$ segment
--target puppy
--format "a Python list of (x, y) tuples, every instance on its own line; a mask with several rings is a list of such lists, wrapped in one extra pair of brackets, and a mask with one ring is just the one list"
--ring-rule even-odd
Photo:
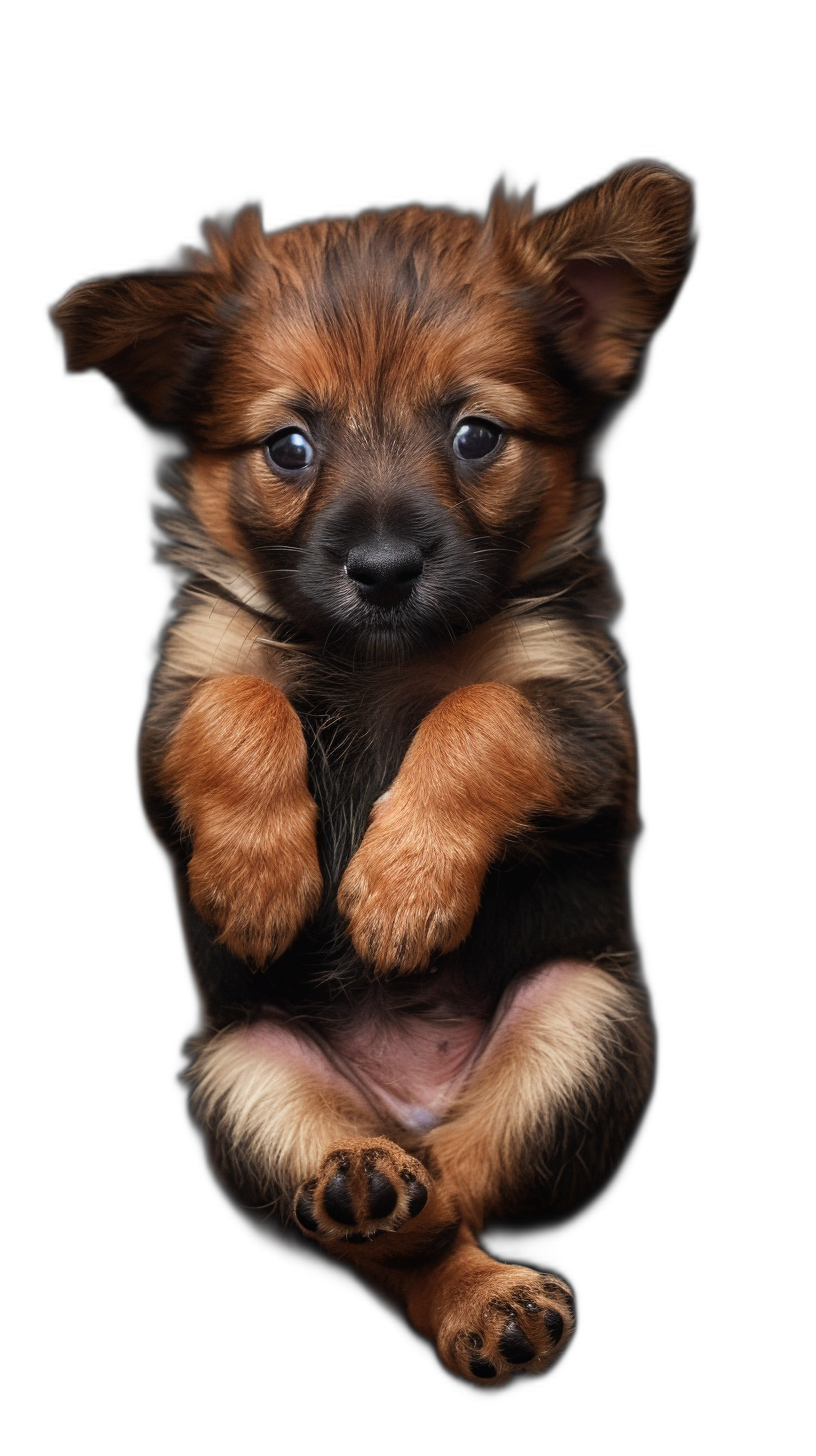
[(205, 225), (206, 251), (189, 253), (182, 268), (86, 282), (55, 307), (71, 370), (102, 369), (146, 421), (178, 432), (189, 450), (165, 480), (176, 504), (162, 514), (167, 558), (187, 574), (154, 678), (141, 743), (147, 813), (175, 860), (189, 944), (206, 1016), (190, 1070), (193, 1108), (224, 1180), (246, 1206), (274, 1213), (397, 1298), (452, 1372), (486, 1385), (547, 1368), (566, 1346), (575, 1325), (573, 1294), (561, 1278), (491, 1259), (476, 1240), (488, 1218), (561, 1217), (592, 1195), (618, 1164), (652, 1084), (653, 1035), (630, 922), (626, 872), (636, 823), (634, 746), (620, 657), (606, 629), (617, 602), (596, 536), (602, 490), (586, 471), (588, 442), (633, 384), (649, 336), (668, 312), (690, 261), (690, 185), (662, 165), (637, 163), (548, 214), (496, 191), (486, 217), (413, 207), (264, 234), (257, 208), (245, 208), (230, 227)]

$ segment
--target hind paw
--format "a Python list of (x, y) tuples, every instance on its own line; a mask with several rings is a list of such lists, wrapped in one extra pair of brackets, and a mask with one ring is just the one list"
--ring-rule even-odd
[(294, 1217), (302, 1232), (322, 1241), (344, 1241), (348, 1243), (365, 1243), (385, 1233), (392, 1233), (420, 1214), (428, 1201), (431, 1178), (423, 1164), (388, 1139), (374, 1137), (367, 1139), (353, 1139), (327, 1153), (318, 1174), (301, 1185), (294, 1200)]
[(441, 1357), (450, 1370), (480, 1384), (499, 1384), (518, 1373), (540, 1373), (546, 1369), (566, 1346), (575, 1326), (575, 1309), (572, 1291), (561, 1279), (526, 1268), (493, 1263), (476, 1277), (471, 1276), (462, 1286), (438, 1333), (437, 1342)]

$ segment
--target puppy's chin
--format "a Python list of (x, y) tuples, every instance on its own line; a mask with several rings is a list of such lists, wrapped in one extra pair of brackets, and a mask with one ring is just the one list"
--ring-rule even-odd
[(487, 617), (493, 607), (493, 593), (484, 588), (481, 592), (472, 588), (470, 593), (440, 592), (423, 583), (414, 589), (407, 599), (391, 605), (379, 605), (361, 598), (352, 590), (338, 591), (330, 605), (326, 600), (309, 600), (303, 593), (292, 615), (306, 635), (327, 655), (359, 667), (395, 665), (454, 641)]

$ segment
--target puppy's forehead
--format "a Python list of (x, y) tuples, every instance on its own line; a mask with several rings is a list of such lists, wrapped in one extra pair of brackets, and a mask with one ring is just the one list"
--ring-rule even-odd
[(325, 411), (361, 423), (383, 415), (395, 420), (458, 398), (484, 398), (483, 407), (517, 414), (525, 408), (524, 388), (535, 376), (535, 341), (522, 293), (503, 272), (477, 218), (409, 209), (399, 213), (363, 217), (352, 222), (309, 225), (266, 239), (266, 257), (255, 270), (229, 353), (234, 381), (240, 376), (240, 391), (230, 391), (241, 429), (250, 438), (286, 422), (294, 412)]

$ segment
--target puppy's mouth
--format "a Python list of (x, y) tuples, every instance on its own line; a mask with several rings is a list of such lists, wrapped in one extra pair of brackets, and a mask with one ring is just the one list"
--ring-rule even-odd
[(298, 546), (264, 547), (266, 568), (271, 566), (278, 596), (289, 610), (294, 627), (323, 651), (358, 662), (393, 661), (428, 650), (469, 630), (493, 610), (511, 561), (506, 543), (486, 537), (469, 537), (437, 502), (415, 495), (396, 499), (387, 510), (377, 510), (370, 501), (341, 500), (322, 511)]
[(444, 640), (450, 641), (481, 619), (488, 611), (488, 594), (474, 581), (471, 572), (464, 572), (460, 581), (452, 570), (442, 571), (437, 563), (423, 561), (414, 568), (386, 579), (362, 580), (346, 563), (343, 582), (337, 582), (335, 592), (328, 587), (322, 601), (328, 609), (324, 621), (328, 629), (325, 640), (327, 648), (342, 655), (347, 652), (370, 661), (392, 661), (433, 647)]
[(370, 554), (350, 552), (345, 560), (328, 560), (319, 554), (305, 554), (298, 569), (281, 576), (280, 589), (294, 623), (325, 652), (359, 662), (395, 662), (453, 640), (489, 615), (494, 603), (498, 584), (477, 550), (464, 547), (455, 553), (389, 552), (388, 564), (372, 562)]

